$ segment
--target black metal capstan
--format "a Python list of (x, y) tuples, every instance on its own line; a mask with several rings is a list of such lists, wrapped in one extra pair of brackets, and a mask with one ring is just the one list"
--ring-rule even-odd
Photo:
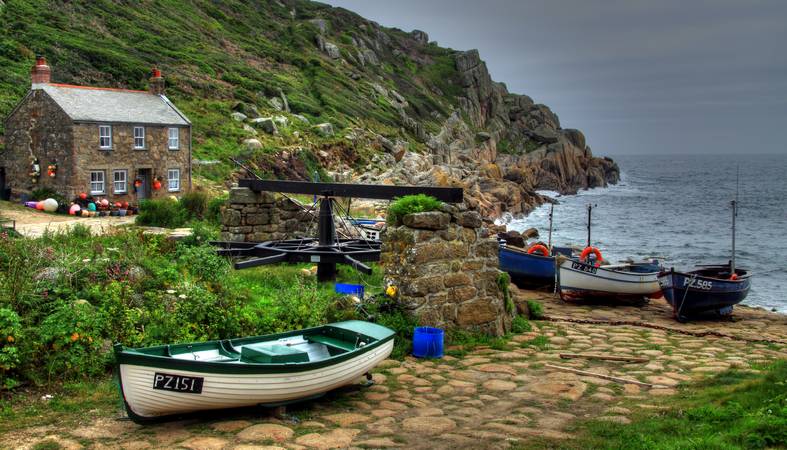
[(242, 269), (281, 262), (294, 263), (310, 262), (318, 264), (317, 277), (319, 281), (333, 281), (336, 276), (336, 264), (346, 264), (366, 274), (372, 274), (372, 269), (363, 262), (378, 261), (380, 256), (380, 241), (369, 239), (338, 239), (334, 218), (335, 197), (351, 197), (392, 200), (406, 195), (425, 194), (449, 203), (457, 203), (463, 201), (463, 190), (459, 188), (372, 185), (243, 179), (239, 181), (239, 187), (246, 187), (255, 192), (266, 191), (295, 194), (307, 194), (321, 197), (318, 218), (318, 238), (295, 239), (263, 242), (241, 242), (221, 241), (212, 243), (220, 248), (217, 254), (232, 257), (256, 257), (235, 263), (235, 269)]

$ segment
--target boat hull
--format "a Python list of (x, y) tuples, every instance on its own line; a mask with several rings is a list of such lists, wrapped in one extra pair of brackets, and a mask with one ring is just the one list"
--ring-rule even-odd
[(620, 270), (597, 267), (574, 260), (566, 260), (560, 264), (559, 269), (558, 281), (561, 298), (565, 300), (602, 300), (625, 301), (640, 301), (647, 298), (656, 298), (660, 296), (661, 289), (658, 282), (658, 272), (627, 272)]
[[(330, 391), (354, 382), (389, 356), (395, 343), (391, 340), (373, 350), (338, 364), (314, 370), (294, 373), (244, 374), (221, 374), (197, 371), (173, 370), (141, 365), (119, 364), (121, 388), (129, 417), (141, 421), (207, 410), (236, 408), (260, 405), (275, 405), (320, 396)], [(154, 378), (160, 372), (186, 377), (203, 379), (202, 393), (198, 394), (157, 390), (153, 390)]]
[(732, 307), (745, 299), (751, 286), (751, 280), (748, 274), (741, 277), (737, 280), (728, 280), (712, 277), (702, 276), (691, 272), (685, 273), (672, 271), (663, 274), (658, 278), (666, 300), (673, 308), (674, 316), (679, 320), (685, 320), (708, 313), (723, 315), (731, 314)]
[(550, 284), (554, 283), (555, 275), (555, 258), (532, 254), (528, 254), (522, 251), (512, 250), (505, 247), (501, 247), (499, 253), (499, 259), (500, 269), (510, 274), (513, 280), (519, 284)]

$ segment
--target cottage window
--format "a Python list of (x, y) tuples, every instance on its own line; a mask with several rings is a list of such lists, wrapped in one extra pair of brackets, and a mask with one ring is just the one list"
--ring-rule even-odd
[(168, 128), (168, 148), (171, 150), (175, 150), (179, 149), (179, 128)]
[(108, 125), (99, 125), (99, 143), (101, 149), (112, 149), (112, 127)]
[(127, 193), (127, 170), (114, 170), (113, 173), (113, 190), (115, 194), (123, 194)]
[(134, 135), (134, 149), (145, 149), (145, 127), (134, 127), (133, 131)]
[(90, 191), (91, 195), (105, 194), (105, 173), (102, 169), (97, 171), (90, 171)]
[(175, 192), (180, 190), (180, 169), (168, 169), (168, 190), (171, 192)]

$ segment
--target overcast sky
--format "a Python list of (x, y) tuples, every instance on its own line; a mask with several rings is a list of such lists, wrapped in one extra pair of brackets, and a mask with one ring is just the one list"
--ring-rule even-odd
[(421, 29), (441, 45), (461, 50), (478, 48), (494, 79), (505, 82), (511, 92), (528, 94), (537, 102), (548, 104), (559, 116), (563, 127), (582, 129), (596, 154), (676, 153), (787, 153), (787, 0), (655, 0), (651, 1), (529, 0), (491, 0), (477, 1), (433, 0), (323, 0), (331, 5), (345, 7), (381, 24), (406, 30)]

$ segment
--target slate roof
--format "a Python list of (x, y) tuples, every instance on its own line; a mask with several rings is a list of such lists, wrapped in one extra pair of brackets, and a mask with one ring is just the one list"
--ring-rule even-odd
[(174, 125), (189, 126), (190, 122), (165, 96), (152, 94), (146, 91), (140, 91), (104, 88), (99, 88), (49, 83), (41, 87), (64, 111), (74, 122), (92, 122), (127, 123), (157, 125)]

